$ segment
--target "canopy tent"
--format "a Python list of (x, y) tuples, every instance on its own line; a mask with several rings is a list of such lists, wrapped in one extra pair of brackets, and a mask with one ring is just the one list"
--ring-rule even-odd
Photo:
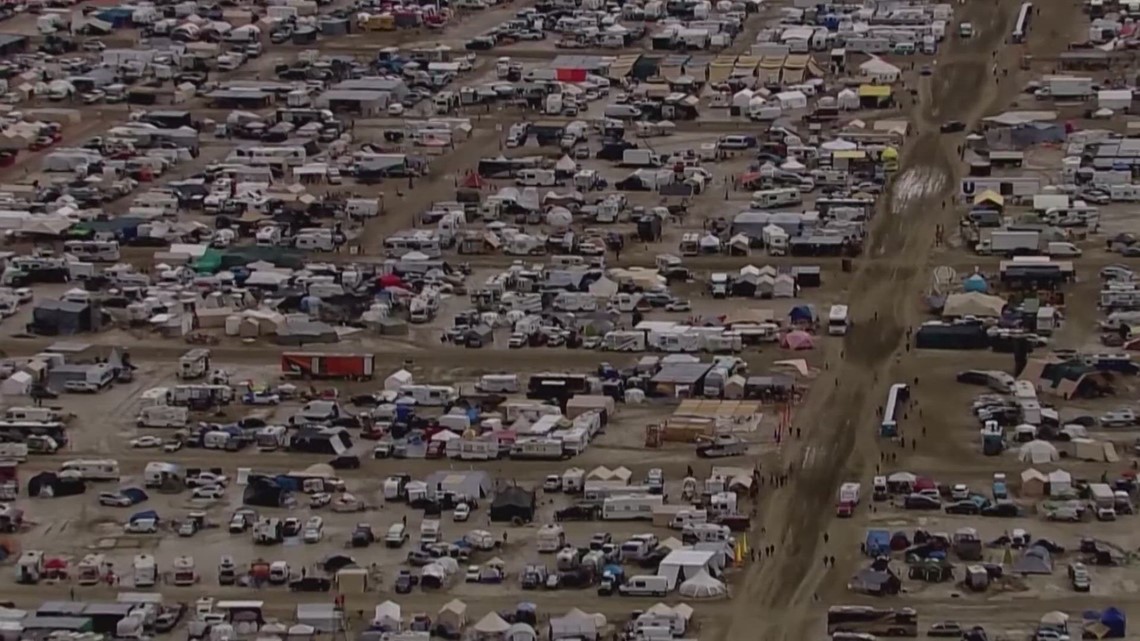
[(685, 597), (700, 599), (720, 598), (727, 595), (727, 591), (724, 583), (712, 577), (706, 571), (702, 571), (695, 576), (681, 583), (679, 590), (680, 594)]
[(812, 349), (814, 346), (814, 338), (806, 332), (802, 331), (793, 331), (785, 334), (781, 337), (780, 344), (783, 348), (797, 351), (800, 350)]
[(497, 612), (490, 612), (472, 627), (480, 638), (486, 638), (503, 637), (510, 630), (511, 625), (507, 622)]
[(947, 297), (943, 309), (942, 317), (962, 317), (966, 316), (985, 317), (999, 317), (1006, 303), (1001, 297), (984, 294), (976, 291), (952, 294)]
[(1059, 454), (1056, 447), (1051, 443), (1041, 440), (1035, 440), (1025, 444), (1020, 448), (1019, 455), (1020, 462), (1028, 462), (1034, 464), (1043, 464), (1059, 460)]

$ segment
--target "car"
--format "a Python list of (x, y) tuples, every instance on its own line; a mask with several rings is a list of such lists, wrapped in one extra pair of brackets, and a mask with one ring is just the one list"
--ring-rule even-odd
[(198, 532), (198, 526), (196, 522), (192, 520), (184, 520), (179, 526), (177, 530), (178, 537), (192, 537)]
[(228, 480), (225, 475), (218, 474), (211, 472), (205, 471), (193, 476), (188, 476), (185, 482), (188, 487), (197, 487), (219, 485), (223, 486), (227, 484)]
[(162, 610), (155, 619), (154, 626), (155, 631), (161, 633), (167, 633), (176, 628), (187, 612), (188, 607), (184, 602), (172, 605), (164, 605)]
[(134, 504), (134, 501), (122, 493), (116, 492), (103, 492), (99, 494), (98, 500), (100, 505), (112, 507), (129, 507)]
[(929, 76), (933, 74), (933, 68), (929, 65), (923, 65), (920, 70), (920, 75), (925, 76)]
[(333, 498), (332, 493), (317, 493), (310, 496), (310, 501), (309, 505), (310, 509), (319, 509), (327, 506), (332, 502)]
[(946, 506), (945, 511), (947, 514), (968, 515), (978, 515), (982, 509), (974, 502), (969, 500), (961, 500)]
[(34, 298), (34, 292), (31, 288), (25, 287), (14, 289), (14, 294), (15, 294), (19, 303), (22, 304), (32, 302)]
[(1140, 245), (1131, 245), (1122, 248), (1119, 253), (1122, 257), (1131, 258), (1140, 257)]
[(329, 168), (326, 173), (327, 179), (328, 184), (333, 185), (339, 185), (343, 183), (343, 178), (341, 173), (339, 169), (335, 168)]
[(471, 514), (471, 509), (469, 505), (465, 503), (460, 503), (453, 509), (453, 521), (458, 522), (464, 522), (468, 520)]
[(508, 348), (515, 349), (525, 347), (527, 343), (527, 338), (525, 334), (517, 333), (512, 333), (508, 342)]
[(941, 502), (938, 498), (916, 493), (908, 494), (904, 499), (903, 508), (909, 510), (938, 510), (942, 508)]
[(673, 297), (668, 292), (648, 292), (643, 295), (643, 300), (644, 300), (653, 307), (665, 307), (674, 301)]
[(1071, 563), (1068, 567), (1068, 575), (1070, 584), (1074, 591), (1081, 592), (1089, 592), (1091, 589), (1091, 580), (1086, 566), (1082, 563)]
[(281, 403), (281, 397), (277, 394), (264, 391), (250, 390), (243, 395), (242, 402), (247, 405), (262, 406), (275, 406)]
[(1015, 503), (1007, 501), (998, 501), (990, 505), (985, 506), (981, 511), (981, 516), (1011, 518), (1020, 516), (1021, 512), (1020, 508)]
[(163, 444), (162, 438), (155, 436), (142, 436), (131, 440), (130, 444), (132, 448), (154, 448), (161, 447)]
[(1131, 281), (1135, 279), (1135, 273), (1132, 269), (1125, 265), (1109, 265), (1104, 267), (1099, 271), (1099, 275), (1102, 280), (1110, 280)]
[(191, 496), (195, 499), (206, 499), (215, 500), (223, 498), (225, 494), (225, 488), (219, 485), (213, 485), (211, 486), (202, 486), (194, 489)]
[(944, 122), (940, 127), (941, 133), (955, 133), (964, 131), (966, 127), (965, 123), (955, 120)]
[(927, 636), (932, 637), (951, 637), (960, 638), (963, 633), (963, 629), (959, 623), (948, 621), (933, 623), (927, 632)]
[(313, 516), (308, 519), (304, 528), (302, 538), (305, 543), (315, 543), (320, 542), (323, 537), (323, 519), (319, 516)]
[(562, 482), (560, 475), (554, 474), (550, 474), (545, 477), (543, 484), (543, 491), (548, 493), (553, 492), (561, 492)]
[(1091, 204), (1102, 205), (1110, 204), (1111, 200), (1109, 193), (1102, 190), (1094, 189), (1093, 189), (1080, 192), (1080, 198)]
[(467, 567), (465, 575), (465, 582), (470, 583), (478, 583), (480, 579), (480, 567), (476, 565), (471, 565)]
[(183, 440), (179, 439), (170, 439), (163, 443), (162, 449), (165, 453), (172, 453), (181, 450), (184, 446)]
[(545, 39), (545, 35), (544, 32), (533, 30), (519, 32), (516, 36), (520, 41), (539, 41)]
[(665, 311), (670, 312), (686, 312), (691, 311), (691, 304), (689, 300), (679, 299), (670, 302), (665, 305)]
[(303, 530), (303, 525), (300, 519), (296, 517), (287, 517), (282, 523), (282, 536), (286, 538), (291, 538), (299, 536)]
[(156, 519), (150, 518), (140, 518), (128, 522), (125, 528), (125, 532), (133, 534), (153, 534), (158, 532), (158, 523)]
[(100, 102), (104, 100), (106, 96), (104, 92), (97, 90), (93, 91), (80, 94), (81, 102), (86, 105), (92, 105)]
[(592, 550), (601, 550), (606, 545), (612, 543), (612, 535), (607, 532), (599, 532), (593, 534), (589, 542), (589, 548)]
[(399, 102), (394, 102), (388, 106), (388, 115), (395, 117), (400, 116), (404, 114), (405, 108), (403, 104)]
[(257, 520), (257, 513), (247, 508), (236, 510), (232, 516), (228, 526), (228, 531), (232, 534), (240, 534), (246, 532)]

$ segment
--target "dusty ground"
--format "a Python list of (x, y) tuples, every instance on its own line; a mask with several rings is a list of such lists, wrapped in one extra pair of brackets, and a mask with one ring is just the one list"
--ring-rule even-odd
[[(846, 579), (861, 563), (857, 547), (866, 525), (886, 523), (903, 528), (907, 517), (883, 511), (847, 521), (833, 521), (831, 506), (836, 486), (847, 479), (868, 484), (885, 445), (875, 434), (875, 412), (891, 383), (921, 377), (915, 400), (922, 413), (903, 425), (907, 436), (920, 439), (916, 450), (890, 450), (903, 458), (895, 467), (934, 474), (948, 481), (981, 483), (994, 471), (1019, 471), (1010, 460), (981, 458), (966, 407), (973, 390), (951, 386), (954, 371), (969, 366), (1009, 367), (1008, 356), (920, 353), (906, 349), (906, 330), (925, 319), (919, 301), (934, 266), (948, 263), (961, 272), (997, 265), (952, 249), (932, 250), (935, 225), (955, 228), (958, 211), (947, 203), (961, 170), (954, 151), (962, 137), (939, 135), (938, 124), (951, 119), (970, 123), (1003, 109), (1030, 74), (1016, 64), (1025, 49), (1042, 58), (1061, 48), (1082, 19), (1072, 4), (1055, 5), (1035, 22), (1028, 45), (1015, 47), (1004, 44), (1019, 3), (968, 1), (961, 6), (959, 18), (984, 26), (979, 38), (948, 41), (932, 78), (918, 80), (919, 104), (906, 106), (913, 128), (893, 194), (880, 208), (869, 249), (852, 274), (840, 274), (837, 261), (721, 257), (690, 260), (701, 271), (737, 268), (746, 264), (825, 264), (825, 291), (809, 293), (812, 301), (827, 303), (849, 293), (857, 329), (844, 340), (828, 339), (809, 357), (822, 373), (795, 418), (804, 438), (774, 446), (766, 428), (749, 437), (763, 469), (791, 469), (793, 481), (786, 489), (762, 491), (761, 516), (749, 538), (753, 546), (776, 544), (778, 555), (732, 574), (733, 601), (697, 606), (704, 639), (799, 639), (820, 635), (823, 605), (861, 601), (845, 592)], [(67, 397), (61, 404), (81, 415), (73, 452), (31, 461), (26, 470), (53, 468), (67, 458), (113, 452), (136, 479), (146, 461), (169, 458), (191, 465), (223, 462), (219, 457), (188, 449), (170, 457), (120, 449), (134, 435), (132, 395), (171, 376), (170, 363), (185, 346), (113, 332), (99, 342), (129, 343), (146, 376), (103, 397)], [(1023, 591), (990, 597), (955, 598), (941, 588), (908, 594), (891, 602), (917, 604), (924, 625), (940, 617), (993, 625), (990, 632), (1023, 629), (1050, 608), (1073, 610), (1103, 606), (1110, 585), (1117, 606), (1130, 602), (1136, 579), (1097, 574), (1093, 597), (1062, 593), (1058, 577)], [(125, 512), (94, 507), (90, 497), (54, 501), (20, 501), (37, 525), (21, 542), (76, 556), (97, 547), (122, 560), (144, 547), (166, 559), (186, 549), (182, 540), (120, 537), (114, 524)], [(462, 381), (488, 370), (533, 371), (554, 366), (585, 370), (604, 358), (598, 353), (528, 349), (496, 354), (492, 365), (484, 353), (372, 338), (360, 345), (378, 354), (378, 367), (395, 367), (411, 357), (413, 370), (421, 380)], [(171, 598), (187, 600), (203, 592), (236, 596), (247, 592), (216, 588), (212, 566), (223, 551), (246, 561), (255, 557), (315, 560), (337, 549), (355, 522), (368, 519), (378, 530), (400, 518), (401, 509), (389, 505), (363, 516), (328, 517), (325, 544), (263, 550), (223, 533), (205, 532), (192, 541), (204, 583), (198, 588), (164, 588)], [(400, 199), (389, 198), (388, 215), (369, 224), (365, 238), (374, 240), (408, 225), (412, 215), (451, 190), (457, 178), (481, 156), (497, 151), (496, 122), (510, 122), (509, 113), (480, 119), (472, 138), (432, 166), (432, 176)], [(604, 438), (573, 465), (629, 465), (637, 475), (658, 466), (675, 482), (692, 459), (686, 447), (643, 450), (639, 441), (645, 424), (670, 411), (662, 406), (623, 410)], [(458, 585), (447, 593), (400, 596), (406, 611), (433, 611), (456, 594), (469, 602), (472, 614), (514, 605), (516, 577), (503, 588)], [(549, 614), (573, 605), (619, 617), (644, 602), (597, 598), (590, 592), (525, 594)], [(274, 375), (275, 348), (226, 345), (214, 351), (218, 359), (242, 375), (265, 381)], [(445, 463), (426, 461), (370, 461), (361, 473), (345, 474), (353, 491), (378, 505), (376, 480), (399, 470), (421, 475)], [(1080, 311), (1095, 289), (1083, 286), (1072, 293), (1069, 323), (1058, 341), (1084, 341), (1093, 314)], [(513, 462), (485, 466), (498, 478), (533, 483), (563, 465)], [(731, 214), (722, 185), (695, 199), (689, 224), (698, 229), (703, 218)], [(296, 469), (321, 459), (267, 453), (241, 463), (262, 470)], [(66, 587), (41, 585), (31, 589), (0, 589), (0, 596), (25, 605), (66, 594)], [(579, 542), (601, 528), (619, 535), (647, 530), (649, 526), (569, 525), (570, 536)], [(389, 580), (394, 554), (374, 548), (353, 554), (359, 561), (381, 563)], [(10, 354), (29, 354), (51, 341), (6, 339), (0, 346)], [(267, 597), (275, 614), (285, 616), (290, 603), (314, 600), (277, 591)], [(79, 140), (107, 126), (107, 115), (67, 131), (68, 140)], [(648, 264), (664, 246), (623, 253), (621, 264)], [(194, 505), (153, 496), (152, 505), (176, 517)], [(771, 349), (747, 356), (754, 372), (786, 354)], [(507, 558), (513, 572), (536, 556), (530, 547)], [(208, 507), (211, 518), (224, 521), (238, 500)], [(508, 531), (510, 549), (521, 550), (531, 530)], [(460, 38), (494, 23), (487, 14), (469, 22)], [(950, 530), (961, 517), (939, 517), (922, 525)], [(1127, 541), (1127, 519), (1109, 530), (1108, 537)], [(361, 608), (391, 597), (387, 582)], [(827, 571), (819, 561), (825, 553), (839, 557), (838, 568)], [(685, 132), (675, 144), (693, 144), (702, 138)], [(604, 359), (622, 365), (633, 357), (607, 354)], [(1010, 74), (993, 78), (990, 66), (995, 63)], [(746, 130), (751, 124), (726, 124), (723, 130)], [(1099, 470), (1076, 468), (1074, 472), (1098, 476)], [(481, 511), (469, 525), (483, 527)], [(1081, 527), (1060, 529), (1072, 538)], [(20, 167), (0, 178), (19, 178)], [(448, 537), (460, 530), (445, 522)], [(1091, 257), (1090, 267), (1111, 257)], [(99, 588), (81, 594), (106, 596)], [(487, 260), (487, 268), (507, 262)], [(17, 326), (7, 320), (0, 331)]]

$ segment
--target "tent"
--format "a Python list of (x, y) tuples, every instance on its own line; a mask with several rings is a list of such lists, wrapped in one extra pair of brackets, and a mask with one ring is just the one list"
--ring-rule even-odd
[(1052, 574), (1053, 570), (1053, 564), (1050, 553), (1044, 547), (1038, 546), (1033, 546), (1025, 551), (1020, 558), (1015, 561), (1012, 566), (1011, 571), (1018, 574), (1040, 574), (1045, 575)]
[(1023, 462), (1028, 462), (1034, 464), (1043, 464), (1059, 460), (1059, 454), (1055, 446), (1051, 443), (1041, 440), (1035, 440), (1023, 445), (1019, 451), (1019, 460)]
[(1021, 480), (1020, 495), (1027, 497), (1040, 497), (1044, 495), (1044, 491), (1045, 485), (1048, 481), (1048, 477), (1037, 470), (1032, 468), (1028, 468), (1021, 473)]
[(554, 170), (555, 168), (556, 173), (570, 175), (577, 171), (577, 163), (567, 155), (564, 155), (555, 165)]
[(1005, 300), (999, 297), (976, 292), (950, 294), (947, 298), (943, 308), (943, 317), (961, 317), (965, 316), (988, 317), (1000, 317), (1002, 310), (1005, 306)]
[(505, 641), (537, 641), (538, 636), (536, 631), (530, 624), (523, 622), (519, 622), (512, 625), (505, 635)]
[(498, 613), (491, 611), (476, 623), (473, 628), (478, 638), (486, 639), (489, 638), (504, 638), (511, 627)]
[(974, 292), (983, 293), (987, 291), (988, 285), (985, 278), (980, 274), (974, 274), (963, 281), (963, 287), (966, 292)]
[(705, 571), (701, 571), (695, 576), (681, 583), (679, 589), (680, 594), (685, 597), (698, 599), (719, 598), (723, 597), (727, 595), (727, 591), (724, 583), (712, 577)]
[(812, 322), (814, 318), (814, 314), (810, 306), (804, 305), (797, 305), (790, 310), (789, 314), (789, 318), (792, 323), (808, 323)]
[(405, 386), (412, 385), (414, 380), (411, 373), (404, 369), (400, 369), (387, 377), (384, 383), (384, 390), (389, 391), (398, 391)]
[(586, 641), (596, 641), (599, 635), (598, 631), (599, 626), (596, 618), (575, 608), (562, 617), (551, 617), (549, 625), (549, 635), (550, 641), (558, 641), (562, 639), (582, 639)]
[(31, 375), (26, 372), (19, 371), (14, 373), (0, 384), (0, 394), (7, 396), (18, 396), (27, 395), (31, 389), (33, 380)]
[(1072, 491), (1072, 476), (1068, 471), (1059, 469), (1053, 471), (1048, 474), (1049, 490), (1050, 496), (1058, 496), (1067, 494)]
[(463, 601), (456, 599), (452, 599), (439, 609), (439, 615), (435, 616), (435, 624), (445, 627), (450, 631), (456, 633), (463, 630), (463, 626), (467, 625), (467, 605)]
[(390, 631), (400, 631), (402, 627), (402, 613), (400, 605), (390, 600), (377, 605), (374, 611), (374, 616), (372, 622), (372, 627)]
[(669, 554), (664, 558), (659, 566), (657, 575), (667, 577), (670, 589), (675, 589), (681, 583), (690, 578), (695, 577), (702, 572), (708, 573), (714, 563), (715, 552), (689, 549), (683, 549)]
[(814, 340), (812, 336), (806, 332), (802, 331), (794, 331), (784, 334), (781, 338), (780, 343), (782, 348), (794, 350), (801, 350), (812, 349), (814, 346)]

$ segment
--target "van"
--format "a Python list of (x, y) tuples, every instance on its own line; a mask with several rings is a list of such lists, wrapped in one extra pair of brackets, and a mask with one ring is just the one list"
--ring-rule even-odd
[(1078, 257), (1082, 256), (1082, 250), (1070, 242), (1055, 242), (1048, 242), (1047, 249), (1047, 254), (1051, 257), (1059, 257), (1063, 258)]
[(738, 135), (724, 135), (718, 141), (718, 146), (723, 149), (734, 150), (742, 150), (756, 147), (758, 143), (754, 136)]
[(404, 543), (408, 541), (409, 537), (406, 526), (402, 523), (396, 523), (390, 526), (385, 537), (385, 546), (392, 548), (396, 548), (401, 547)]
[(620, 586), (618, 590), (620, 595), (629, 596), (646, 596), (665, 597), (669, 590), (669, 584), (668, 577), (656, 575), (638, 575), (630, 578), (628, 582)]
[(604, 115), (606, 118), (625, 119), (634, 119), (639, 118), (642, 114), (641, 110), (636, 106), (625, 104), (607, 104), (604, 110)]
[(916, 46), (914, 42), (899, 42), (894, 45), (893, 49), (893, 53), (900, 55), (905, 55), (914, 54), (916, 51)]

